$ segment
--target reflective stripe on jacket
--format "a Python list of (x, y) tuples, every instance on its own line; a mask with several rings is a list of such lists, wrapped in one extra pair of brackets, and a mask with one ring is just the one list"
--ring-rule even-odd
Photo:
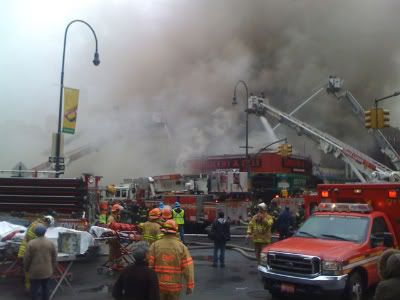
[(149, 244), (150, 245), (157, 240), (159, 240), (163, 235), (160, 229), (162, 227), (157, 222), (149, 221), (139, 225), (141, 229), (142, 227), (142, 232), (143, 240), (148, 242)]
[(253, 242), (260, 243), (270, 243), (271, 241), (271, 228), (273, 224), (273, 220), (271, 216), (267, 214), (263, 215), (264, 214), (257, 213), (251, 220), (248, 226), (247, 233), (251, 235), (252, 235)]
[(173, 218), (178, 225), (183, 225), (185, 223), (184, 218), (184, 211), (182, 208), (181, 211), (179, 213), (174, 209), (172, 210), (173, 214)]
[(46, 225), (41, 219), (38, 219), (31, 223), (31, 224), (27, 230), (24, 238), (19, 248), (18, 255), (19, 258), (23, 258), (25, 254), (28, 242), (36, 238), (37, 236), (35, 233), (35, 229), (39, 224), (47, 227), (47, 223)]
[(183, 279), (185, 279), (188, 288), (194, 289), (194, 267), (192, 258), (187, 247), (174, 235), (166, 234), (165, 236), (151, 245), (149, 251), (149, 266), (155, 270), (158, 276), (159, 282), (160, 292), (179, 293), (184, 286)]

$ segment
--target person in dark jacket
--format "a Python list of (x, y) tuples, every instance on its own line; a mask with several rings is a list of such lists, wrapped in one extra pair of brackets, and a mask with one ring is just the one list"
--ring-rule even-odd
[[(224, 218), (224, 214), (221, 210), (218, 214), (218, 218), (213, 223), (211, 229), (211, 236), (214, 242), (214, 250), (213, 263), (213, 267), (217, 267), (218, 259), (220, 263), (220, 267), (225, 267), (225, 254), (226, 242), (230, 240), (230, 223)], [(219, 257), (217, 256), (219, 251)]]
[(279, 234), (279, 239), (282, 240), (290, 236), (290, 229), (293, 225), (293, 217), (288, 206), (286, 206), (284, 210), (279, 216), (277, 222), (277, 227)]
[(376, 289), (374, 300), (396, 300), (400, 299), (400, 251), (393, 249), (387, 249), (381, 256), (378, 263), (378, 269), (379, 275), (382, 280), (378, 285)]
[(146, 242), (139, 242), (136, 249), (134, 250), (132, 255), (135, 260), (135, 263), (127, 267), (122, 271), (113, 288), (112, 296), (117, 300), (160, 300), (159, 285), (157, 275), (155, 271), (147, 266), (147, 257), (148, 247)]

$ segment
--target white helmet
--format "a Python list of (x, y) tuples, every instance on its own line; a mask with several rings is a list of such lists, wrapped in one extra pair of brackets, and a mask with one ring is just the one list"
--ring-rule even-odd
[(42, 218), (47, 222), (49, 226), (54, 226), (55, 222), (55, 221), (54, 217), (50, 215), (47, 215)]
[(267, 209), (267, 205), (263, 202), (259, 204), (258, 203), (257, 207), (262, 210), (266, 211)]

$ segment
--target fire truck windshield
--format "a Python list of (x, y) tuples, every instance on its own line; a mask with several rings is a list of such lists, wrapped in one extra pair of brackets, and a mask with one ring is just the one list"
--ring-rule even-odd
[(336, 215), (314, 215), (307, 220), (297, 233), (296, 236), (301, 237), (306, 237), (326, 239), (349, 241), (359, 243), (366, 241), (369, 225), (369, 217), (340, 216)]

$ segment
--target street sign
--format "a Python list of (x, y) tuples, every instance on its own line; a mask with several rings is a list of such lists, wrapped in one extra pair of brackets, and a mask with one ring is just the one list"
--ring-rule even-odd
[(59, 166), (59, 170), (63, 171), (64, 169), (65, 171), (65, 165), (64, 164), (60, 164)]
[[(56, 157), (52, 156), (50, 157), (49, 158), (49, 163), (56, 163), (57, 159)], [(59, 157), (59, 162), (60, 164), (64, 164), (64, 157)]]

